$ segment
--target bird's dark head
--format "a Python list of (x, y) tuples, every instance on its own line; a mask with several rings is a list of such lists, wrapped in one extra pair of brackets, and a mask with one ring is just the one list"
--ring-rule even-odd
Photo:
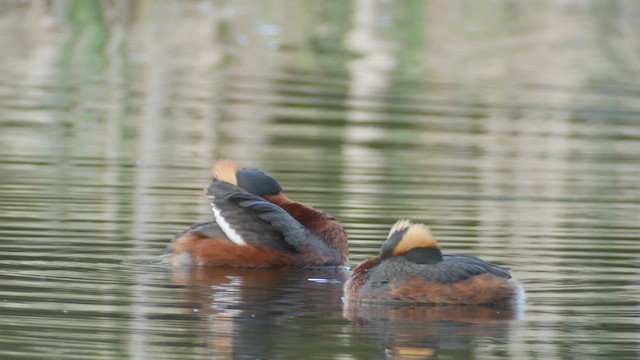
[(238, 182), (238, 186), (243, 188), (251, 193), (262, 197), (281, 193), (282, 188), (275, 179), (256, 169), (242, 169), (235, 174)]
[(226, 182), (244, 189), (249, 193), (263, 197), (266, 196), (281, 194), (282, 188), (277, 181), (260, 170), (243, 167), (236, 163), (228, 160), (220, 160), (213, 165), (212, 170), (212, 176), (218, 180)]

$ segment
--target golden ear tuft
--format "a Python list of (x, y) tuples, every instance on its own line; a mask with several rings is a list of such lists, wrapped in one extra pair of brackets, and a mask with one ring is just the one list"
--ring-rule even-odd
[(399, 219), (391, 228), (388, 236), (391, 236), (393, 233), (402, 231), (409, 228), (413, 225), (417, 225), (408, 219)]
[(243, 167), (236, 163), (232, 161), (228, 160), (218, 160), (212, 167), (211, 172), (213, 177), (221, 181), (224, 181), (237, 186), (237, 181), (236, 174), (238, 171), (243, 169)]
[(404, 234), (393, 250), (392, 255), (395, 256), (405, 253), (413, 248), (426, 247), (439, 249), (440, 247), (437, 241), (432, 234), (430, 230), (426, 225), (419, 223), (414, 223), (409, 220), (403, 219), (396, 222), (390, 231), (390, 235), (396, 232), (404, 232)]

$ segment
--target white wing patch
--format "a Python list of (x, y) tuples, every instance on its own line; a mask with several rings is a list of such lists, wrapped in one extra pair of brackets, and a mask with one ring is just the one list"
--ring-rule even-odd
[(224, 218), (221, 213), (221, 210), (214, 205), (214, 196), (209, 195), (209, 197), (216, 222), (231, 241), (238, 245), (245, 246), (248, 244), (244, 240), (231, 226)]

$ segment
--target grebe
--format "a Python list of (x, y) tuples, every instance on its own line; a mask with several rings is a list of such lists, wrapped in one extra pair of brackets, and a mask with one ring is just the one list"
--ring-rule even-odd
[(206, 190), (214, 215), (214, 221), (199, 223), (178, 234), (166, 250), (168, 262), (173, 265), (244, 267), (300, 267), (343, 266), (347, 264), (348, 256), (347, 235), (337, 219), (314, 208), (289, 199), (282, 192), (282, 188), (275, 179), (256, 169), (243, 167), (232, 161), (220, 160), (212, 168), (213, 181)]
[(517, 285), (507, 269), (494, 265), (472, 256), (462, 255), (442, 254), (440, 247), (427, 226), (400, 219), (391, 229), (388, 237), (382, 246), (379, 257), (365, 261), (354, 269), (344, 286), (345, 299), (350, 302), (369, 303), (453, 304), (502, 304), (517, 296)]

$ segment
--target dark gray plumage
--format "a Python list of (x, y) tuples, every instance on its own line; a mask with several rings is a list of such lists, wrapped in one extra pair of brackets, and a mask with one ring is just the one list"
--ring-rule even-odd
[[(213, 206), (220, 210), (220, 214), (233, 230), (238, 233), (247, 244), (266, 246), (285, 252), (296, 252), (295, 248), (284, 240), (283, 234), (268, 223), (260, 218), (260, 203), (268, 203), (267, 201), (257, 196), (247, 193), (244, 189), (222, 181), (213, 180), (207, 191), (211, 202)], [(238, 199), (232, 197), (236, 194), (246, 194), (259, 202), (255, 207), (243, 207), (238, 204)]]
[(316, 252), (320, 251), (329, 260), (340, 255), (328, 247), (326, 243), (316, 235), (312, 233), (282, 208), (256, 195), (252, 194), (241, 188), (225, 182), (214, 180), (208, 189), (209, 196), (213, 206), (217, 207), (227, 223), (248, 243), (252, 245), (263, 245), (289, 252), (302, 253), (312, 248)]
[(401, 256), (394, 257), (386, 260), (368, 271), (371, 272), (370, 285), (375, 288), (388, 286), (388, 283), (394, 280), (423, 279), (427, 282), (446, 284), (463, 281), (474, 276), (488, 273), (498, 277), (507, 279), (511, 278), (510, 272), (503, 268), (486, 262), (473, 256), (463, 255), (444, 254), (441, 262), (434, 264), (419, 264), (411, 261)]
[(282, 188), (276, 180), (259, 170), (255, 169), (242, 169), (236, 173), (236, 177), (238, 186), (248, 191), (249, 193), (260, 196), (271, 195), (275, 195), (281, 192)]

